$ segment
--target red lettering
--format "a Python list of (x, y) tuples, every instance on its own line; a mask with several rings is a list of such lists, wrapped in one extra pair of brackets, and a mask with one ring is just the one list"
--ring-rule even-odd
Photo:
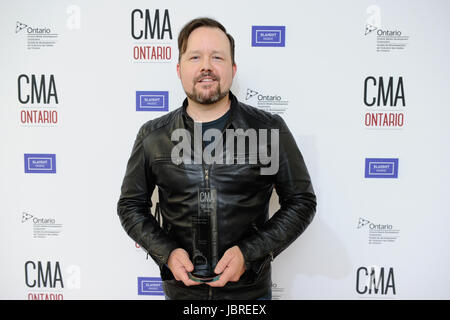
[(402, 113), (398, 114), (398, 126), (401, 127), (403, 126), (404, 122), (404, 115), (405, 114)]
[(55, 110), (52, 111), (48, 110), (21, 110), (20, 116), (20, 120), (22, 124), (57, 124), (58, 120), (58, 112)]
[(170, 46), (134, 46), (133, 49), (133, 59), (136, 60), (151, 60), (155, 61), (166, 60), (171, 60), (172, 55)]
[(28, 300), (64, 300), (63, 296), (62, 294), (50, 293), (29, 293), (28, 296)]
[(404, 113), (391, 112), (393, 113), (366, 113), (365, 116), (364, 123), (366, 127), (402, 127), (404, 124)]
[(27, 120), (27, 116), (26, 111), (22, 110), (21, 113), (21, 121), (22, 123), (26, 123)]
[(58, 121), (58, 115), (57, 111), (52, 111), (51, 114), (52, 114), (51, 119), (52, 117), (52, 123), (56, 124)]

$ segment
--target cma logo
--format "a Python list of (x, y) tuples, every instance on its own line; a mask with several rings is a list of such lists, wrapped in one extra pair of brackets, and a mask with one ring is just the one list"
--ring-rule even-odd
[(55, 78), (53, 74), (47, 76), (43, 74), (39, 76), (33, 75), (20, 74), (18, 78), (18, 99), (21, 104), (48, 104), (52, 103), (58, 104), (58, 97), (57, 95)]
[(356, 280), (356, 290), (358, 294), (363, 295), (396, 295), (396, 289), (394, 275), (394, 269), (392, 268), (386, 269), (388, 268), (373, 266), (368, 267), (361, 267), (357, 269)]
[(64, 276), (59, 262), (53, 262), (49, 261), (45, 262), (37, 261), (38, 262), (30, 261), (25, 262), (25, 284), (30, 288), (64, 288), (64, 279), (66, 279), (66, 284), (69, 289), (80, 289), (80, 267), (74, 265), (68, 266), (65, 270)]
[(383, 106), (396, 107), (398, 103), (404, 106), (406, 105), (403, 80), (401, 76), (395, 79), (391, 75), (387, 80), (382, 77), (377, 78), (370, 76), (365, 78), (364, 85), (364, 103), (367, 107), (378, 106)]
[(144, 39), (155, 39), (162, 40), (168, 38), (172, 41), (172, 35), (170, 19), (169, 15), (169, 11), (165, 9), (163, 14), (157, 9), (151, 14), (149, 8), (144, 11), (139, 9), (134, 9), (131, 14), (131, 34), (133, 38), (137, 40)]

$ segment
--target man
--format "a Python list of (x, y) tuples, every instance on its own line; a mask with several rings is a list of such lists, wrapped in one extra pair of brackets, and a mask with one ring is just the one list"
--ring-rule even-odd
[[(188, 23), (181, 31), (178, 38), (179, 54), (177, 72), (187, 96), (182, 106), (164, 116), (147, 122), (139, 130), (127, 167), (118, 204), (118, 214), (125, 230), (154, 260), (160, 268), (164, 291), (168, 299), (252, 299), (271, 298), (271, 261), (303, 232), (313, 219), (316, 207), (316, 199), (307, 169), (294, 139), (282, 118), (241, 103), (229, 90), (237, 69), (234, 57), (234, 39), (219, 22), (208, 18), (198, 18)], [(199, 214), (202, 189), (210, 193), (214, 209), (209, 213), (208, 222), (213, 226), (208, 234), (211, 261), (207, 261), (218, 276), (208, 282), (200, 282), (191, 275), (199, 262), (196, 245), (201, 242), (194, 222), (201, 220), (195, 217)], [(246, 133), (270, 132), (270, 139), (259, 137), (257, 150), (252, 152), (244, 151), (236, 156), (233, 142), (238, 135), (228, 135), (239, 130)], [(156, 185), (159, 192), (159, 206), (163, 220), (162, 227), (150, 213), (151, 196)], [(214, 143), (213, 161), (191, 161), (191, 150), (195, 157), (211, 146), (205, 142)], [(269, 220), (269, 202), (274, 186), (280, 200), (280, 208)], [(194, 141), (191, 149), (192, 137), (197, 138), (199, 124), (215, 133), (212, 138)], [(267, 153), (280, 157), (275, 171), (267, 171)], [(176, 157), (181, 136), (189, 147), (181, 159)], [(248, 134), (245, 146), (250, 149), (255, 145)], [(261, 155), (266, 154), (259, 162), (252, 161), (255, 155)]]

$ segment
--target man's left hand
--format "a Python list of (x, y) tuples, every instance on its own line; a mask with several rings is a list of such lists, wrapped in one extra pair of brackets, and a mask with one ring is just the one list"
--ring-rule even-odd
[(217, 264), (214, 272), (217, 274), (221, 274), (219, 280), (212, 282), (206, 283), (212, 287), (221, 287), (225, 286), (228, 281), (237, 282), (245, 271), (245, 263), (243, 255), (239, 247), (234, 245), (231, 249), (226, 250), (223, 256)]

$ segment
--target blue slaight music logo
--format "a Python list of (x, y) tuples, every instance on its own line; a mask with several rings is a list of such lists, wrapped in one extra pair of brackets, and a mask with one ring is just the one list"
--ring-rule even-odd
[(138, 295), (155, 295), (159, 296), (164, 295), (161, 278), (157, 277), (138, 277)]
[(285, 47), (285, 26), (252, 26), (252, 47)]
[(168, 111), (169, 105), (169, 91), (136, 91), (136, 111)]
[(365, 178), (398, 178), (398, 174), (399, 158), (365, 158)]
[(25, 173), (52, 173), (52, 174), (56, 173), (56, 154), (24, 154)]

